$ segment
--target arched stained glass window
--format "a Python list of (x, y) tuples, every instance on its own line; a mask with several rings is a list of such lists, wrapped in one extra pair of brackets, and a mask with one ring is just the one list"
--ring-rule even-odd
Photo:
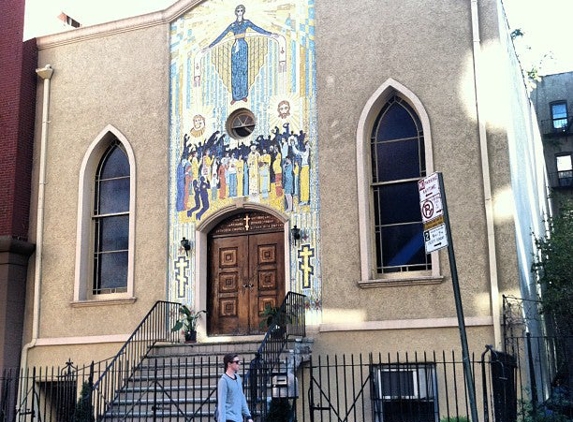
[(418, 180), (426, 176), (426, 163), (423, 131), (419, 118), (412, 108), (399, 96), (394, 95), (386, 103), (378, 116), (371, 135), (372, 182), (371, 191), (374, 209), (374, 223), (376, 254), (376, 269), (378, 273), (390, 273), (427, 270), (431, 269), (431, 257), (425, 253), (423, 238), (423, 225), (419, 207)]
[(94, 241), (93, 290), (93, 295), (126, 292), (128, 272), (130, 180), (130, 168), (128, 158), (120, 142), (115, 141), (107, 148), (98, 165), (95, 177), (95, 192), (93, 216)]

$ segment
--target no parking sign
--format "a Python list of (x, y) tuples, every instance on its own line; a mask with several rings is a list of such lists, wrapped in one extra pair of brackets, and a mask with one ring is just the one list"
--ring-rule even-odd
[(443, 216), (444, 213), (440, 190), (439, 177), (437, 173), (433, 174), (423, 179), (418, 182), (420, 202), (420, 207), (422, 218), (424, 225), (424, 241), (426, 253), (430, 253), (448, 246), (447, 234), (446, 227)]

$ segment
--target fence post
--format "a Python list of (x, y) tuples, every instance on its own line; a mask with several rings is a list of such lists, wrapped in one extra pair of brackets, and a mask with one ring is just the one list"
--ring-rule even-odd
[(537, 407), (538, 401), (537, 390), (535, 373), (533, 357), (531, 343), (531, 333), (527, 332), (526, 337), (528, 356), (529, 373), (530, 377), (531, 393), (531, 399), (533, 404)]

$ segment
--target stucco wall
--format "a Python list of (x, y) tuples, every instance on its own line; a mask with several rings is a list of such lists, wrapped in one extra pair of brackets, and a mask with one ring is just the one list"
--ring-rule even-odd
[[(510, 116), (513, 102), (504, 97), (500, 109), (493, 107), (508, 76), (501, 70), (510, 63), (499, 37), (500, 21), (497, 1), (480, 2), (481, 71), (476, 91), (474, 44), (470, 2), (405, 0), (401, 2), (366, 0), (354, 9), (340, 0), (316, 0), (314, 12), (317, 90), (308, 94), (316, 104), (320, 208), (321, 277), (318, 284), (322, 298), (317, 308), (323, 313), (311, 331), (318, 352), (454, 348), (459, 344), (449, 262), (446, 250), (439, 252), (441, 281), (363, 289), (356, 284), (361, 278), (357, 171), (370, 162), (356, 155), (358, 123), (367, 100), (390, 78), (408, 89), (418, 99), (428, 116), (429, 130), (423, 135), (434, 151), (429, 170), (443, 172), (462, 297), (473, 349), (493, 342), (494, 313), (500, 311), (495, 283), (504, 291), (518, 290), (514, 195), (511, 178), (506, 119), (495, 120), (496, 115)], [(169, 149), (170, 23), (158, 19), (147, 25), (121, 25), (40, 40), (39, 67), (49, 63), (54, 67), (49, 128), (44, 241), (40, 312), (40, 339), (59, 350), (52, 355), (62, 357), (65, 337), (73, 337), (78, 356), (89, 355), (78, 347), (84, 336), (129, 334), (157, 299), (165, 299), (170, 267), (169, 248), (176, 248), (168, 234), (169, 177), (175, 171)], [(86, 150), (107, 125), (112, 125), (127, 138), (135, 154), (137, 182), (135, 269), (135, 304), (73, 307), (79, 172)], [(38, 347), (32, 351), (32, 361), (48, 360), (50, 354)], [(33, 299), (30, 292), (27, 299), (28, 333), (30, 339)], [(96, 342), (91, 351), (103, 358), (110, 348)], [(493, 281), (490, 258), (493, 250), (498, 278)], [(37, 119), (36, 145), (39, 141), (41, 122)], [(29, 293), (35, 283), (30, 269)], [(489, 231), (486, 210), (492, 209)], [(41, 94), (37, 114), (41, 115)], [(489, 166), (481, 165), (485, 156)]]
[[(320, 146), (329, 153), (321, 155), (321, 185), (336, 187), (322, 190), (322, 231), (325, 248), (324, 271), (324, 296), (325, 310), (362, 309), (366, 320), (377, 320), (443, 317), (455, 315), (448, 261), (445, 250), (441, 252), (441, 273), (446, 277), (442, 284), (389, 287), (372, 290), (361, 290), (355, 285), (359, 279), (358, 210), (356, 206), (356, 166), (368, 165), (364, 158), (355, 156), (357, 123), (363, 107), (372, 93), (389, 78), (393, 78), (411, 91), (420, 99), (430, 118), (431, 133), (425, 133), (425, 140), (432, 143), (434, 171), (443, 172), (459, 275), (466, 316), (491, 316), (490, 308), (484, 195), (475, 100), (472, 40), (472, 21), (469, 2), (428, 3), (421, 7), (418, 1), (401, 2), (398, 7), (389, 7), (389, 3), (371, 1), (363, 5), (377, 21), (375, 27), (358, 23), (363, 16), (351, 13), (343, 2), (317, 2), (317, 38)], [(503, 134), (488, 133), (493, 170), (506, 167), (508, 163)], [(482, 29), (486, 38), (492, 38), (496, 9), (491, 6), (480, 10)], [(493, 172), (494, 189), (509, 184), (508, 173)], [(513, 259), (510, 248), (502, 248), (500, 259)]]
[[(69, 337), (80, 343), (83, 336), (98, 335), (128, 335), (157, 300), (165, 299), (166, 212), (168, 115), (168, 24), (158, 24), (103, 36), (89, 37), (79, 42), (57, 36), (47, 37), (40, 41), (39, 66), (53, 65), (47, 148), (47, 167), (45, 193), (43, 258), (42, 263), (39, 337), (59, 345), (62, 338)], [(134, 152), (137, 182), (135, 224), (136, 243), (134, 304), (126, 306), (110, 304), (79, 307), (73, 306), (77, 239), (76, 235), (79, 191), (79, 175), (82, 161), (90, 146), (109, 124), (127, 138)], [(35, 159), (38, 163), (41, 122), (38, 118), (36, 125), (36, 142)], [(28, 328), (32, 319), (33, 295), (29, 293), (27, 303)], [(30, 271), (29, 292), (34, 292), (33, 265)], [(37, 116), (41, 115), (42, 97), (40, 84)], [(38, 194), (38, 175), (35, 167), (34, 195)], [(36, 224), (32, 225), (30, 238), (36, 239)], [(31, 335), (29, 330), (26, 335), (28, 341)]]

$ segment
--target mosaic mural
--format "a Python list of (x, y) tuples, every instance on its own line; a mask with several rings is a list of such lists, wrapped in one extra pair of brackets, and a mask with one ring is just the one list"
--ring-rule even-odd
[[(287, 281), (286, 289), (308, 295), (308, 312), (318, 314), (321, 308), (318, 176), (314, 31), (314, 1), (259, 0), (233, 3), (221, 0), (210, 0), (192, 9), (171, 24), (170, 113), (170, 237), (174, 246), (170, 252), (169, 300), (193, 303), (196, 279), (194, 252), (195, 228), (207, 217), (236, 201), (251, 201), (281, 212), (301, 231), (301, 239), (292, 245), (290, 253), (291, 280)], [(184, 237), (190, 240), (191, 249), (187, 252), (178, 242)]]

